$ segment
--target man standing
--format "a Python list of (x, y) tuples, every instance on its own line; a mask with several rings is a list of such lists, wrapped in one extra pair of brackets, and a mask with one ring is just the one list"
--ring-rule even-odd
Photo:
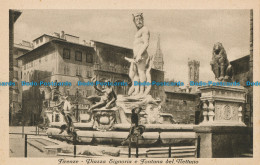
[[(149, 57), (147, 51), (147, 49), (149, 45), (150, 33), (148, 29), (144, 25), (144, 21), (143, 14), (141, 13), (136, 13), (138, 14), (133, 14), (133, 20), (136, 26), (137, 30), (136, 34), (135, 35), (133, 47), (135, 64), (137, 66), (137, 70), (139, 77), (139, 82), (142, 82), (140, 83), (147, 81), (146, 72), (147, 67), (147, 63), (149, 63)], [(145, 91), (145, 86), (141, 84), (138, 95), (141, 96), (143, 96)], [(135, 90), (135, 94), (137, 94), (136, 92)]]

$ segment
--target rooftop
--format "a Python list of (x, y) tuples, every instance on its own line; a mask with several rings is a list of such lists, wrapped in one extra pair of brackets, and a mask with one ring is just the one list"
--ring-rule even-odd
[(52, 35), (46, 34), (44, 34), (40, 36), (33, 40), (34, 41), (44, 36), (46, 36), (51, 37), (57, 39), (64, 40), (66, 40)]
[(191, 95), (195, 96), (199, 94), (197, 93), (192, 93), (180, 92), (166, 91), (164, 92), (170, 94), (184, 95)]
[(14, 15), (14, 22), (16, 22), (16, 21), (20, 16), (22, 13), (20, 10), (16, 10), (13, 9), (9, 10), (9, 14), (10, 13)]
[(26, 50), (31, 50), (34, 48), (32, 46), (28, 46), (24, 45), (21, 43), (20, 44), (14, 43), (14, 47)]
[(245, 55), (247, 56), (244, 56), (240, 58), (234, 60), (230, 62), (231, 64), (235, 63), (239, 61), (248, 60), (250, 59), (250, 55)]
[(89, 40), (91, 41), (99, 44), (103, 44), (103, 45), (115, 47), (121, 49), (126, 49), (130, 51), (132, 51), (132, 49), (130, 48), (120, 46), (111, 44), (109, 43), (102, 42), (94, 40)]
[[(67, 44), (76, 45), (84, 47), (93, 49), (93, 50), (95, 49), (91, 47), (86, 45), (76, 43), (72, 42), (69, 42), (63, 39), (56, 39), (52, 40), (48, 42), (44, 43), (44, 44), (30, 51), (19, 57), (17, 58), (20, 60), (25, 57), (30, 55), (32, 53), (52, 43), (63, 43)], [(55, 36), (54, 38), (56, 38)]]

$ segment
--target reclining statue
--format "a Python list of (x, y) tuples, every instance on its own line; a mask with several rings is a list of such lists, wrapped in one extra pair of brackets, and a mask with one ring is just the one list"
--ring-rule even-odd
[[(117, 99), (117, 97), (113, 89), (109, 84), (109, 83), (104, 87), (106, 88), (102, 90), (98, 89), (96, 85), (95, 85), (94, 86), (95, 90), (96, 90), (104, 95), (100, 96), (91, 96), (87, 98), (87, 99), (91, 101), (95, 100), (94, 101), (98, 100), (99, 102), (90, 107), (89, 111), (90, 110), (91, 111), (97, 108), (105, 107), (106, 109), (111, 108), (115, 106), (115, 103)], [(90, 81), (94, 82), (94, 84), (96, 84), (96, 79), (95, 77)]]

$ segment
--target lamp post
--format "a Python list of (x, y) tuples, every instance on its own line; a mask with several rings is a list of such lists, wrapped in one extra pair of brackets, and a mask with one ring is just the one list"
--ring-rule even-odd
[(75, 98), (76, 102), (76, 119), (78, 122), (79, 118), (79, 109), (78, 108), (79, 104), (78, 106), (79, 102), (79, 90), (77, 87), (75, 95), (76, 99)]
[(25, 119), (24, 115), (25, 115), (23, 106), (21, 104), (22, 114), (22, 139), (24, 136), (24, 131)]

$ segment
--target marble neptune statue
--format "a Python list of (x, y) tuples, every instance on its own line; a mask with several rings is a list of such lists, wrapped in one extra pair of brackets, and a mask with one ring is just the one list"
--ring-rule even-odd
[(129, 76), (132, 82), (132, 86), (130, 88), (128, 92), (128, 96), (129, 95), (140, 97), (145, 97), (150, 92), (151, 86), (139, 85), (134, 85), (134, 82), (142, 82), (140, 83), (146, 82), (150, 82), (151, 84), (151, 76), (150, 72), (152, 65), (152, 56), (148, 56), (147, 49), (149, 45), (150, 33), (147, 27), (144, 26), (144, 21), (143, 14), (141, 13), (136, 13), (138, 14), (133, 14), (133, 20), (137, 29), (137, 31), (134, 38), (133, 49), (134, 55), (133, 59), (125, 58), (125, 59), (131, 63), (129, 71)]

